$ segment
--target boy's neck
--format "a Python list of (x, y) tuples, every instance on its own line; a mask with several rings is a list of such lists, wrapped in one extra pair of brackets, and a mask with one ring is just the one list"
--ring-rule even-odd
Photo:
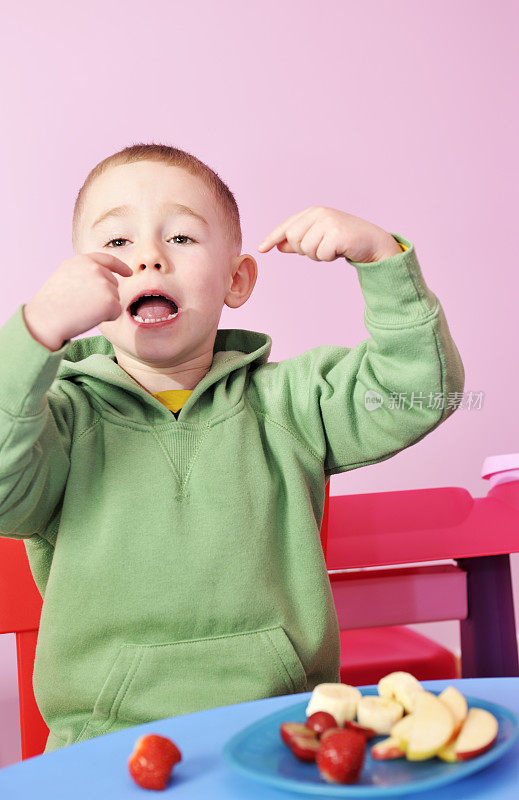
[(117, 357), (115, 360), (118, 365), (145, 390), (151, 394), (164, 391), (175, 390), (193, 390), (210, 369), (210, 365), (205, 367), (201, 367), (186, 370), (176, 376), (148, 370), (131, 370), (121, 364)]

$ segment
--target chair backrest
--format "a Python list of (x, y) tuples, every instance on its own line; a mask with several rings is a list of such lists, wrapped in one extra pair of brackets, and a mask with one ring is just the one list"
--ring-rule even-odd
[(474, 498), (464, 488), (450, 487), (330, 497), (321, 537), (341, 630), (459, 619), (462, 675), (467, 678), (519, 675), (519, 665), (512, 583), (510, 569), (510, 554), (519, 551), (519, 481), (515, 472), (492, 485), (485, 498)]
[[(384, 568), (390, 565), (482, 556), (519, 551), (519, 482), (493, 487), (486, 498), (474, 499), (465, 489), (453, 487), (330, 497), (328, 480), (320, 536), (341, 630), (465, 618), (467, 614), (467, 588), (466, 571), (450, 564)], [(49, 731), (40, 713), (34, 697), (32, 676), (42, 600), (31, 573), (23, 541), (0, 537), (0, 633), (16, 633), (22, 755), (22, 759), (43, 753)]]
[(32, 678), (37, 638), (42, 605), (42, 599), (32, 576), (25, 547), (22, 540), (11, 539), (2, 537), (0, 541), (0, 634), (15, 633), (16, 639), (22, 758), (24, 759), (43, 753), (49, 731), (41, 715), (34, 696)]
[[(321, 538), (341, 630), (419, 623), (450, 619), (464, 619), (467, 615), (466, 572), (451, 564), (424, 564), (428, 559), (424, 552), (429, 539), (426, 532), (434, 525), (445, 527), (448, 523), (465, 517), (474, 500), (466, 490), (458, 488), (415, 490), (330, 497), (328, 481), (321, 533)], [(387, 567), (401, 562), (422, 564), (418, 566)], [(442, 559), (451, 557), (443, 552)]]

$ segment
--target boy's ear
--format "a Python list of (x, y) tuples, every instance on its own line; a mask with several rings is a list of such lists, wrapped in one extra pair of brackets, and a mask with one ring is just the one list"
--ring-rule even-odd
[(224, 300), (225, 304), (232, 308), (237, 308), (245, 303), (253, 291), (257, 278), (258, 269), (256, 260), (249, 254), (243, 254), (235, 258), (232, 273), (229, 279), (229, 289)]

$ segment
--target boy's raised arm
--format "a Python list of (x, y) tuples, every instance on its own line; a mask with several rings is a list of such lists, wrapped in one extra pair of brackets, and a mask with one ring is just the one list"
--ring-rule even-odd
[[(454, 412), (463, 392), (465, 376), (462, 360), (450, 333), (443, 310), (438, 299), (426, 285), (412, 242), (396, 234), (385, 234), (405, 247), (384, 258), (384, 238), (378, 244), (378, 259), (357, 261), (344, 252), (345, 259), (356, 268), (366, 304), (364, 319), (370, 337), (354, 347), (321, 345), (278, 363), (266, 364), (253, 375), (250, 388), (251, 403), (262, 408), (265, 414), (292, 432), (322, 463), (326, 476), (386, 460), (405, 448), (418, 442)], [(355, 251), (362, 254), (361, 237), (356, 236)], [(285, 242), (283, 252), (298, 252), (297, 245), (291, 250)], [(328, 248), (326, 260), (332, 260), (333, 249)]]
[(0, 328), (0, 535), (17, 539), (28, 537), (43, 531), (51, 518), (63, 494), (70, 466), (69, 458), (73, 423), (71, 401), (57, 384), (50, 390), (62, 359), (71, 343), (69, 339), (56, 351), (50, 350), (32, 336), (24, 320), (22, 304)]

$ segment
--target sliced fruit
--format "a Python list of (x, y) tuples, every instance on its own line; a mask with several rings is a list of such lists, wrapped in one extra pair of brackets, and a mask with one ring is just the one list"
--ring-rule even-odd
[(319, 737), (325, 731), (329, 729), (338, 727), (336, 719), (329, 712), (321, 711), (315, 712), (307, 718), (305, 725)]
[(408, 742), (410, 730), (414, 720), (414, 714), (407, 714), (397, 721), (390, 731), (390, 736), (398, 741), (400, 746), (404, 750), (406, 750)]
[(317, 753), (320, 747), (320, 740), (316, 737), (308, 737), (295, 734), (292, 738), (289, 746), (293, 753), (299, 760), (308, 762), (315, 761)]
[(451, 762), (471, 759), (487, 751), (495, 742), (498, 732), (498, 722), (495, 716), (486, 710), (474, 707), (469, 710), (460, 732), (435, 754), (442, 760)]
[(357, 731), (363, 734), (367, 740), (372, 738), (377, 735), (377, 732), (371, 728), (362, 726), (357, 722), (348, 720), (344, 723), (344, 727), (352, 729)]
[(334, 728), (330, 728), (323, 732), (321, 736), (319, 737), (321, 742), (330, 734), (344, 730), (345, 728), (341, 726), (338, 726)]
[(475, 757), (487, 751), (494, 743), (498, 734), (498, 722), (495, 716), (490, 712), (484, 709), (473, 707), (468, 712), (467, 717), (457, 738), (454, 744), (454, 750), (458, 760), (467, 760)]
[(413, 712), (415, 703), (415, 695), (419, 692), (424, 691), (419, 681), (410, 673), (402, 671), (395, 671), (383, 677), (378, 683), (378, 692), (381, 697), (392, 698), (402, 704), (406, 712)]
[(468, 714), (468, 707), (466, 699), (462, 693), (457, 690), (454, 686), (450, 685), (443, 690), (437, 697), (450, 708), (455, 720), (455, 729), (453, 735), (457, 735), (461, 728)]
[(315, 739), (316, 735), (312, 730), (303, 723), (287, 721), (281, 724), (280, 727), (280, 734), (283, 741), (289, 746), (294, 735), (298, 735), (311, 739)]
[(364, 762), (366, 747), (366, 737), (356, 731), (349, 729), (342, 729), (323, 738), (316, 756), (316, 763), (320, 774), (327, 782), (345, 784), (355, 783), (358, 779)]
[(436, 696), (424, 690), (416, 699), (415, 709), (413, 713), (414, 718), (409, 732), (406, 753), (407, 759), (412, 761), (425, 760), (432, 757), (451, 739), (455, 726), (454, 716), (448, 707)]
[(446, 762), (453, 762), (458, 761), (456, 753), (454, 749), (454, 745), (456, 738), (455, 737), (437, 751), (436, 756), (440, 759)]
[(399, 741), (391, 736), (375, 744), (371, 748), (371, 755), (374, 760), (382, 760), (398, 758), (405, 755), (405, 750), (401, 748)]
[(357, 721), (361, 726), (372, 729), (378, 734), (389, 734), (396, 721), (401, 718), (404, 712), (403, 705), (395, 700), (385, 697), (365, 695), (359, 701), (357, 707)]
[(336, 720), (339, 726), (343, 725), (346, 720), (353, 720), (356, 714), (358, 702), (362, 696), (360, 691), (355, 687), (341, 683), (321, 683), (314, 688), (307, 707), (306, 712), (307, 717), (318, 711), (325, 711), (331, 714)]

